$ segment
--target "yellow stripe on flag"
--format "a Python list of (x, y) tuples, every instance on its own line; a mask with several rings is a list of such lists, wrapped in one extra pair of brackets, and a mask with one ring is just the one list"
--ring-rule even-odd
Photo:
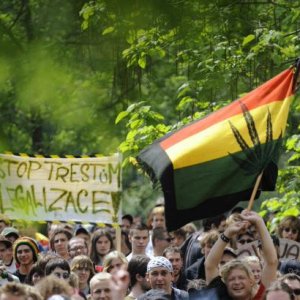
[[(240, 152), (241, 150), (235, 138), (230, 126), (229, 121), (236, 127), (246, 142), (250, 147), (254, 147), (249, 135), (243, 114), (240, 114), (216, 124), (182, 141), (167, 149), (166, 152), (173, 164), (174, 169), (177, 169), (202, 163), (227, 156), (230, 153)], [(293, 96), (292, 96), (283, 101), (273, 102), (263, 106), (251, 110), (250, 113), (255, 122), (256, 129), (258, 133), (261, 143), (264, 144), (266, 139), (267, 116), (268, 108), (270, 112), (273, 126), (273, 139), (277, 139), (282, 132), (283, 136), (285, 130), (290, 103), (291, 103)], [(188, 148), (188, 154), (186, 151)]]

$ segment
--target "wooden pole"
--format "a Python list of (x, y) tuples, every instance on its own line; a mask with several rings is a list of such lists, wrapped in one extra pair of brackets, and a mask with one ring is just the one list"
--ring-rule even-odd
[(115, 229), (116, 231), (116, 250), (120, 252), (121, 252), (121, 228), (119, 224), (118, 223), (118, 227), (117, 225)]
[(257, 192), (259, 185), (260, 184), (263, 173), (263, 170), (258, 176), (256, 180), (256, 182), (254, 188), (252, 192), (251, 197), (248, 204), (247, 210), (251, 211), (254, 203), (255, 196)]

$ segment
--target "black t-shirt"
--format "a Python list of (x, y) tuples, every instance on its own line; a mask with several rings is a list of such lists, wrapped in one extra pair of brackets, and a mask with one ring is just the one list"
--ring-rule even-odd
[(21, 274), (18, 269), (15, 273), (12, 274), (16, 276), (17, 276), (22, 284), (23, 283), (25, 282), (25, 277), (26, 279), (27, 274)]
[(207, 287), (207, 289), (215, 289), (217, 293), (218, 297), (218, 298), (215, 299), (230, 300), (232, 299), (229, 295), (227, 291), (227, 288), (225, 284), (222, 280), (221, 276), (217, 276), (211, 281)]

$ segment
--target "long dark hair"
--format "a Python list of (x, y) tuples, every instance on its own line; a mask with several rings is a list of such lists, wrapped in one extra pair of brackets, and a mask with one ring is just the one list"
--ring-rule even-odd
[(91, 250), (90, 257), (94, 264), (96, 265), (100, 263), (102, 264), (102, 262), (97, 252), (96, 248), (96, 244), (100, 237), (104, 236), (107, 237), (110, 242), (110, 248), (109, 252), (113, 250), (114, 250), (113, 238), (112, 237), (108, 230), (104, 229), (99, 229), (95, 231), (92, 236), (91, 246)]

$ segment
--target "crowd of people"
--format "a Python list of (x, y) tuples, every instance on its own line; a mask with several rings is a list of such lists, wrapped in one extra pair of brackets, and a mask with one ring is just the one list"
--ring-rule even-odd
[[(146, 225), (130, 215), (122, 216), (121, 247), (117, 248), (115, 229), (108, 225), (104, 227), (49, 223), (47, 235), (50, 243), (40, 242), (34, 237), (23, 235), (4, 215), (0, 220), (0, 300), (46, 299), (101, 300), (194, 299), (231, 299), (251, 300), (300, 299), (300, 261), (291, 259), (280, 260), (279, 238), (300, 242), (300, 220), (293, 216), (287, 216), (279, 223), (277, 232), (269, 233), (264, 220), (256, 212), (236, 208), (231, 213), (202, 221), (201, 229), (191, 223), (173, 232), (168, 232), (165, 225), (164, 205), (157, 205), (150, 213)], [(241, 254), (240, 249), (253, 242), (257, 245), (254, 255)]]

